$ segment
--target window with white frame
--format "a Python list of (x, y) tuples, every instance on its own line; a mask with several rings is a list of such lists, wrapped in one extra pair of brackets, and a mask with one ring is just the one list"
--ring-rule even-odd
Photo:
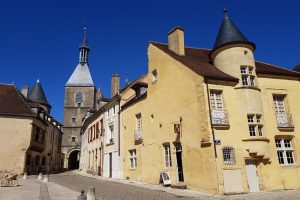
[(240, 70), (241, 74), (242, 85), (245, 86), (256, 86), (255, 81), (254, 68), (251, 66), (241, 66)]
[(165, 166), (169, 168), (170, 167), (172, 167), (171, 152), (170, 144), (164, 144), (163, 147), (164, 145), (165, 157)]
[(107, 143), (113, 143), (114, 141), (113, 137), (114, 139), (114, 125), (112, 124), (113, 125), (109, 125), (109, 130), (107, 136)]
[(273, 98), (274, 106), (276, 114), (286, 114), (285, 103), (285, 96), (281, 95), (273, 95)]
[(280, 165), (291, 165), (295, 164), (294, 153), (293, 146), (292, 148), (292, 143), (291, 139), (275, 139), (275, 143), (277, 151), (278, 160)]
[(131, 169), (135, 169), (137, 166), (137, 161), (136, 150), (135, 149), (133, 150), (129, 150), (130, 160), (130, 167)]
[(248, 114), (247, 117), (248, 124), (249, 130), (249, 135), (252, 137), (259, 136), (263, 136), (263, 129), (262, 116), (259, 114)]
[(222, 92), (220, 91), (211, 90), (210, 93), (210, 99), (211, 109), (214, 110), (223, 110), (223, 103), (222, 96)]
[(152, 71), (152, 83), (156, 82), (157, 80), (157, 74), (158, 76), (157, 71), (156, 69)]
[(234, 148), (229, 146), (226, 146), (222, 148), (223, 160), (225, 165), (235, 165), (235, 163), (236, 161)]
[(138, 131), (142, 131), (142, 117), (141, 113), (137, 114), (136, 113), (136, 117), (137, 129)]

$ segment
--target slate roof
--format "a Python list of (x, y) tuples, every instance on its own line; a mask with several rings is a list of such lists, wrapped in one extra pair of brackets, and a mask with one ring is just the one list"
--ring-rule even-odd
[(44, 92), (41, 84), (39, 80), (38, 80), (34, 86), (33, 87), (28, 96), (28, 99), (36, 103), (40, 103), (43, 104), (50, 106), (50, 104), (48, 102)]
[[(168, 46), (169, 45), (155, 42), (150, 42), (150, 43), (170, 56), (190, 69), (196, 73), (200, 75), (209, 79), (217, 80), (232, 81), (238, 81), (238, 79), (230, 75), (223, 72), (216, 67), (211, 63), (213, 63), (210, 57), (212, 50), (208, 49), (193, 48), (185, 47), (185, 56), (179, 56), (173, 52), (168, 49)], [(256, 74), (266, 74), (286, 76), (296, 77), (300, 77), (300, 73), (295, 71), (276, 66), (269, 64), (264, 63), (260, 61), (256, 61)]]
[(247, 43), (251, 45), (255, 50), (255, 44), (249, 41), (244, 35), (238, 28), (231, 20), (228, 15), (226, 9), (224, 9), (224, 18), (219, 30), (219, 32), (215, 42), (214, 47), (213, 49), (215, 50), (223, 46), (236, 43)]
[(78, 63), (78, 64), (75, 70), (74, 71), (66, 84), (66, 86), (94, 86), (94, 84), (90, 73), (89, 68), (87, 63)]
[(35, 116), (34, 112), (31, 110), (27, 104), (26, 99), (16, 88), (14, 85), (6, 84), (0, 84), (0, 114), (5, 115), (12, 115), (31, 116)]

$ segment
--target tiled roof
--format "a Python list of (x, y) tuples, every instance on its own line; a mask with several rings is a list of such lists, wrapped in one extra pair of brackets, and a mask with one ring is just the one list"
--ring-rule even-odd
[(222, 80), (233, 81), (238, 81), (238, 79), (223, 72), (214, 66), (211, 61), (210, 56), (210, 50), (199, 49), (193, 48), (185, 48), (185, 55), (183, 56), (179, 56), (173, 52), (168, 49), (168, 45), (154, 42), (150, 42), (150, 43), (166, 53), (173, 58), (186, 66), (196, 73), (202, 76), (212, 79)]
[(256, 61), (256, 73), (259, 74), (265, 74), (276, 75), (289, 76), (296, 77), (300, 77), (300, 73), (295, 71), (280, 67), (265, 63), (264, 63), (260, 61)]
[(4, 84), (0, 84), (0, 114), (9, 115), (13, 115), (32, 116), (36, 116), (33, 112), (29, 107), (26, 102), (26, 98), (24, 98), (20, 92), (16, 89), (14, 85)]
[[(210, 56), (212, 50), (206, 49), (193, 48), (185, 47), (185, 56), (179, 56), (173, 52), (168, 49), (168, 46), (169, 45), (155, 42), (150, 42), (150, 43), (164, 52), (193, 71), (198, 74), (207, 78), (215, 80), (238, 81), (238, 79), (230, 75), (223, 72), (213, 65)], [(256, 70), (257, 74), (269, 74), (285, 76), (300, 77), (300, 73), (295, 71), (276, 66), (269, 64), (264, 63), (260, 61), (256, 61)]]

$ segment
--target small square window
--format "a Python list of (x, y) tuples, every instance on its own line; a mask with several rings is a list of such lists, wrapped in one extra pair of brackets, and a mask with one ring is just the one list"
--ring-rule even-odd
[(254, 123), (254, 115), (249, 115), (247, 116), (248, 118), (248, 123)]
[(247, 72), (246, 67), (241, 67), (241, 74), (247, 74)]

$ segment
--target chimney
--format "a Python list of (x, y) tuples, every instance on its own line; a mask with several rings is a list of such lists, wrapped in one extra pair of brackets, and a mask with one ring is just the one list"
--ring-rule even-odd
[(24, 85), (21, 90), (21, 94), (25, 97), (28, 98), (29, 89), (28, 85)]
[(114, 74), (112, 75), (111, 84), (111, 95), (112, 97), (116, 95), (118, 92), (120, 88), (120, 76), (118, 74)]
[(295, 67), (293, 70), (299, 72), (300, 72), (300, 61)]
[(169, 50), (173, 51), (175, 53), (180, 56), (184, 56), (185, 55), (184, 40), (184, 29), (181, 27), (177, 26), (168, 33), (168, 46)]

